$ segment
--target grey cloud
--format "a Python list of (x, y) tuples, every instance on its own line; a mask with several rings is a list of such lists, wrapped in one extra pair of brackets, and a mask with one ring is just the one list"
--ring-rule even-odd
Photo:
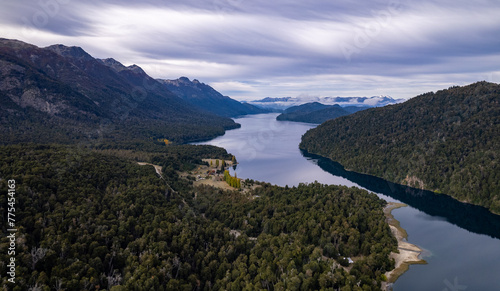
[[(410, 84), (411, 77), (440, 74), (440, 86), (449, 75), (449, 82), (463, 81), (462, 75), (467, 73), (488, 74), (498, 71), (500, 47), (500, 22), (497, 17), (500, 12), (500, 2), (484, 0), (471, 2), (443, 0), (411, 1), (406, 0), (348, 1), (326, 1), (322, 0), (302, 1), (281, 0), (275, 1), (212, 0), (208, 1), (195, 0), (99, 1), (95, 0), (82, 2), (66, 0), (51, 0), (65, 2), (53, 13), (30, 0), (2, 2), (0, 25), (25, 25), (22, 20), (31, 19), (33, 27), (66, 39), (78, 39), (84, 48), (99, 52), (99, 57), (114, 57), (125, 63), (143, 61), (148, 64), (175, 59), (201, 64), (195, 70), (190, 66), (179, 67), (177, 76), (154, 76), (172, 78), (184, 75), (207, 75), (218, 70), (217, 77), (249, 84), (261, 91), (275, 82), (296, 83), (296, 88), (286, 85), (290, 92), (327, 91), (337, 89), (339, 85), (326, 82), (330, 77), (352, 82), (341, 86), (348, 92), (378, 87), (383, 80), (396, 85), (395, 77), (402, 81), (401, 86), (418, 86), (418, 80)], [(33, 17), (44, 13), (51, 18), (45, 23), (42, 16), (37, 20), (44, 25), (36, 25)], [(172, 20), (163, 16), (173, 11), (183, 17)], [(322, 80), (305, 85), (299, 78)], [(122, 8), (131, 8), (123, 15), (113, 13)], [(208, 76), (207, 82), (225, 81)], [(239, 95), (243, 91), (234, 89), (227, 92)], [(143, 11), (151, 11), (151, 20)], [(385, 94), (389, 92), (376, 92), (372, 95)], [(219, 70), (213, 63), (223, 65)], [(203, 67), (204, 62), (213, 67)], [(235, 68), (226, 73), (227, 67)], [(421, 83), (429, 84), (428, 78)], [(174, 69), (169, 67), (167, 71), (171, 73)], [(359, 76), (359, 83), (354, 76)], [(181, 71), (189, 67), (189, 71)]]
[(75, 4), (70, 1), (64, 0), (52, 0), (50, 1), (9, 1), (2, 4), (3, 8), (0, 14), (3, 19), (11, 24), (22, 26), (27, 37), (29, 37), (34, 30), (39, 30), (53, 33), (65, 36), (78, 36), (85, 35), (90, 28), (90, 24), (86, 22), (85, 17)]

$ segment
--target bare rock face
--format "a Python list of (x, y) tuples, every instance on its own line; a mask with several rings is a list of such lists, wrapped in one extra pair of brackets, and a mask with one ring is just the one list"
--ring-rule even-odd
[(52, 51), (63, 57), (70, 57), (74, 59), (77, 59), (87, 61), (91, 61), (95, 59), (91, 56), (81, 48), (80, 47), (72, 46), (70, 47), (59, 44), (56, 45), (52, 45), (46, 48), (47, 49)]
[(0, 60), (0, 91), (8, 91), (12, 90), (21, 86), (21, 82), (16, 76), (25, 72), (24, 68), (20, 66), (6, 61)]
[[(52, 95), (45, 95), (37, 88), (31, 88), (33, 89), (26, 90), (16, 103), (23, 108), (30, 106), (39, 111), (47, 113), (50, 115), (54, 115), (68, 108), (63, 102), (59, 101), (58, 102), (56, 97)], [(50, 101), (54, 101), (56, 102), (48, 102)]]
[(411, 176), (407, 175), (405, 179), (402, 182), (402, 184), (415, 188), (420, 189), (425, 189), (425, 184), (422, 180), (415, 176)]
[(127, 69), (128, 68), (116, 60), (112, 58), (108, 58), (106, 59), (96, 59), (100, 62), (106, 66), (110, 67), (112, 69), (116, 72), (120, 72)]
[[(0, 91), (22, 109), (29, 107), (36, 110), (52, 115), (52, 116), (69, 107), (64, 104), (64, 98), (51, 93), (46, 89), (41, 89), (38, 87), (36, 82), (27, 77), (27, 73), (29, 73), (26, 68), (15, 63), (3, 60), (0, 60)], [(30, 61), (36, 60), (39, 58), (36, 54), (30, 54)], [(20, 47), (18, 44), (16, 47)]]

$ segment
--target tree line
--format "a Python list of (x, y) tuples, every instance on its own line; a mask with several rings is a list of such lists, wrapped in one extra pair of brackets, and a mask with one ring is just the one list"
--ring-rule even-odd
[(238, 188), (238, 189), (241, 188), (241, 179), (237, 178), (236, 172), (234, 177), (230, 174), (228, 170), (224, 170), (224, 179), (231, 187)]

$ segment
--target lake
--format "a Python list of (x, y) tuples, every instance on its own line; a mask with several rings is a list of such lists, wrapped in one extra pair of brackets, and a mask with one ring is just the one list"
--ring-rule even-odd
[(302, 134), (316, 126), (311, 124), (274, 120), (278, 114), (261, 114), (235, 118), (236, 122), (241, 124), (241, 128), (227, 131), (225, 135), (203, 143), (223, 147), (237, 158), (238, 164), (235, 170), (239, 178), (248, 178), (283, 186), (317, 181), (326, 184), (337, 184), (362, 188), (377, 194), (381, 198), (389, 201), (406, 203), (410, 206), (393, 210), (393, 214), (407, 232), (409, 241), (424, 250), (423, 257), (429, 264), (423, 265), (411, 265), (410, 270), (401, 276), (393, 286), (393, 290), (500, 290), (500, 216), (492, 214), (483, 208), (459, 202), (446, 196), (398, 185), (372, 176), (347, 171), (340, 165), (323, 158), (300, 151), (298, 147)]

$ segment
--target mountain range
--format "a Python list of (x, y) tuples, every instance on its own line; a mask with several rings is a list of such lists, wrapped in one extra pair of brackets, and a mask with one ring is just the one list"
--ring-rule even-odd
[(350, 106), (367, 107), (380, 107), (405, 101), (404, 99), (395, 99), (389, 96), (356, 97), (322, 97), (302, 96), (297, 97), (279, 97), (275, 98), (271, 97), (267, 97), (259, 100), (249, 101), (248, 103), (265, 109), (277, 111), (282, 111), (289, 107), (301, 105), (307, 103), (317, 102), (326, 105), (339, 105), (342, 107)]
[[(26, 142), (72, 142), (93, 139), (105, 139), (126, 141), (150, 139), (165, 139), (182, 142), (212, 138), (223, 133), (227, 129), (239, 127), (233, 120), (195, 107), (166, 88), (164, 84), (147, 75), (140, 67), (133, 65), (128, 67), (113, 59), (100, 60), (93, 57), (79, 47), (70, 47), (62, 45), (54, 45), (42, 48), (16, 40), (0, 39), (0, 110), (3, 114), (0, 118), (0, 127), (3, 133), (1, 143)], [(227, 97), (225, 101), (232, 102)]]
[(269, 111), (247, 103), (241, 103), (227, 96), (224, 96), (207, 84), (202, 83), (195, 79), (191, 81), (185, 76), (175, 80), (169, 80), (157, 79), (162, 84), (169, 90), (198, 109), (205, 110), (218, 115), (228, 117), (233, 117), (250, 114), (267, 113)]

